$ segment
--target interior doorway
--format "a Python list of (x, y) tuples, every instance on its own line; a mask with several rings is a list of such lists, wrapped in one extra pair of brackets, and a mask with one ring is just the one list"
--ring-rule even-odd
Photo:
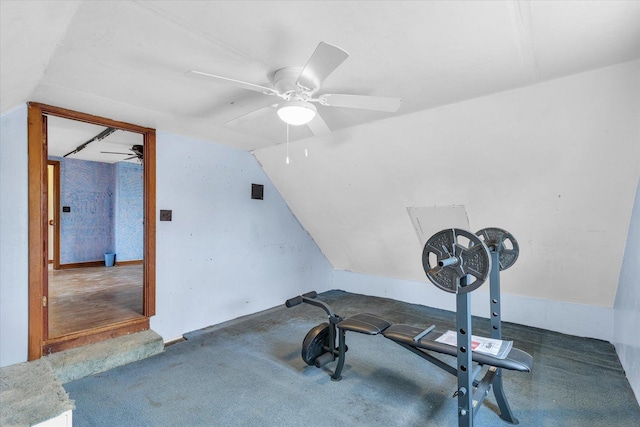
[(143, 317), (143, 253), (144, 143), (143, 134), (47, 115), (49, 237), (48, 306), (48, 341), (57, 340), (69, 335)]
[[(87, 344), (149, 328), (149, 317), (155, 315), (155, 130), (47, 105), (30, 103), (28, 115), (29, 155), (29, 360), (37, 359), (45, 354)], [(50, 305), (49, 270), (61, 271), (60, 236), (60, 220), (61, 206), (55, 206), (55, 199), (60, 200), (60, 165), (49, 159), (48, 144), (48, 120), (62, 118), (108, 129), (112, 132), (119, 130), (138, 134), (143, 141), (134, 148), (144, 147), (142, 219), (143, 238), (142, 247), (142, 259), (138, 262), (131, 262), (130, 268), (119, 271), (120, 275), (109, 274), (109, 286), (116, 288), (125, 286), (133, 274), (124, 274), (125, 270), (142, 277), (137, 297), (142, 303), (135, 316), (119, 315), (112, 309), (102, 310), (110, 315), (105, 321), (94, 322), (101, 315), (95, 307), (88, 309), (90, 315), (96, 314), (87, 325), (79, 330), (49, 335)], [(92, 293), (93, 300), (100, 299), (100, 292)], [(99, 263), (104, 270), (105, 261), (93, 261)], [(138, 154), (142, 161), (142, 151)], [(75, 273), (82, 272), (77, 268)], [(87, 267), (82, 265), (71, 267)]]

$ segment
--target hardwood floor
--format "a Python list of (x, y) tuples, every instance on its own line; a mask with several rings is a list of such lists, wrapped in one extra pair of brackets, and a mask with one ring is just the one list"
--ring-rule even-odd
[(117, 265), (112, 267), (93, 267), (58, 270), (49, 270), (49, 339), (61, 337), (69, 334), (100, 327), (127, 320), (143, 318), (143, 265)]

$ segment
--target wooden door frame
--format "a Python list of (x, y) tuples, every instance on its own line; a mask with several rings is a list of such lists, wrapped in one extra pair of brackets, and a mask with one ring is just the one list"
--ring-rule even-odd
[(54, 242), (53, 247), (53, 269), (56, 270), (60, 269), (60, 226), (59, 221), (60, 214), (59, 210), (60, 204), (60, 161), (52, 160), (47, 160), (47, 166), (53, 166), (53, 190), (52, 188), (54, 202), (53, 203), (53, 238)]
[[(28, 106), (28, 193), (29, 215), (29, 317), (28, 360), (35, 360), (48, 353), (82, 345), (142, 330), (149, 329), (149, 318), (155, 314), (156, 297), (155, 278), (156, 205), (155, 178), (155, 129), (148, 128), (48, 105), (30, 102)], [(143, 276), (143, 314), (144, 318), (126, 321), (100, 328), (81, 332), (52, 340), (48, 340), (45, 308), (48, 282), (48, 253), (47, 172), (48, 152), (47, 141), (46, 116), (53, 116), (129, 131), (143, 135), (144, 147), (144, 165), (143, 169), (144, 191), (143, 213), (144, 217)]]

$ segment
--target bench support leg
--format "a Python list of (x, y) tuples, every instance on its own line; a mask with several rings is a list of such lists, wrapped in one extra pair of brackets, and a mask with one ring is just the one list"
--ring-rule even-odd
[[(490, 274), (490, 286), (491, 338), (502, 340), (501, 319), (501, 309), (500, 270), (500, 254), (495, 248), (491, 248), (491, 254), (492, 268)], [(497, 404), (500, 410), (502, 419), (512, 424), (519, 424), (512, 411), (507, 400), (503, 387), (502, 369), (497, 369), (496, 377), (493, 382), (493, 389)]]
[(342, 379), (341, 374), (344, 364), (345, 360), (346, 346), (345, 342), (346, 338), (346, 332), (344, 329), (338, 328), (339, 344), (338, 348), (339, 352), (338, 357), (338, 362), (336, 366), (335, 370), (331, 378), (334, 381), (339, 381)]
[[(471, 339), (472, 331), (471, 324), (470, 293), (457, 293), (456, 297), (457, 315), (456, 321), (457, 331), (457, 370), (458, 388), (454, 396), (458, 397), (458, 427), (471, 427), (473, 424), (473, 401), (472, 354)], [(466, 276), (460, 279), (460, 286), (465, 286)]]
[(500, 410), (500, 416), (503, 420), (507, 422), (515, 425), (519, 424), (519, 422), (512, 412), (504, 391), (503, 386), (502, 369), (497, 369), (497, 373), (493, 383), (493, 389), (495, 398), (497, 403)]

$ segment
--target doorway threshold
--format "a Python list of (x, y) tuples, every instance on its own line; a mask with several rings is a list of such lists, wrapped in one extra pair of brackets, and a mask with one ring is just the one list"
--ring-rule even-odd
[(163, 338), (151, 329), (147, 330), (68, 350), (46, 356), (54, 371), (56, 378), (63, 384), (92, 375), (99, 373), (162, 353), (164, 349)]
[(105, 341), (122, 336), (151, 329), (150, 328), (148, 317), (141, 316), (140, 318), (128, 320), (100, 327), (69, 334), (47, 340), (43, 343), (42, 354), (46, 355)]

